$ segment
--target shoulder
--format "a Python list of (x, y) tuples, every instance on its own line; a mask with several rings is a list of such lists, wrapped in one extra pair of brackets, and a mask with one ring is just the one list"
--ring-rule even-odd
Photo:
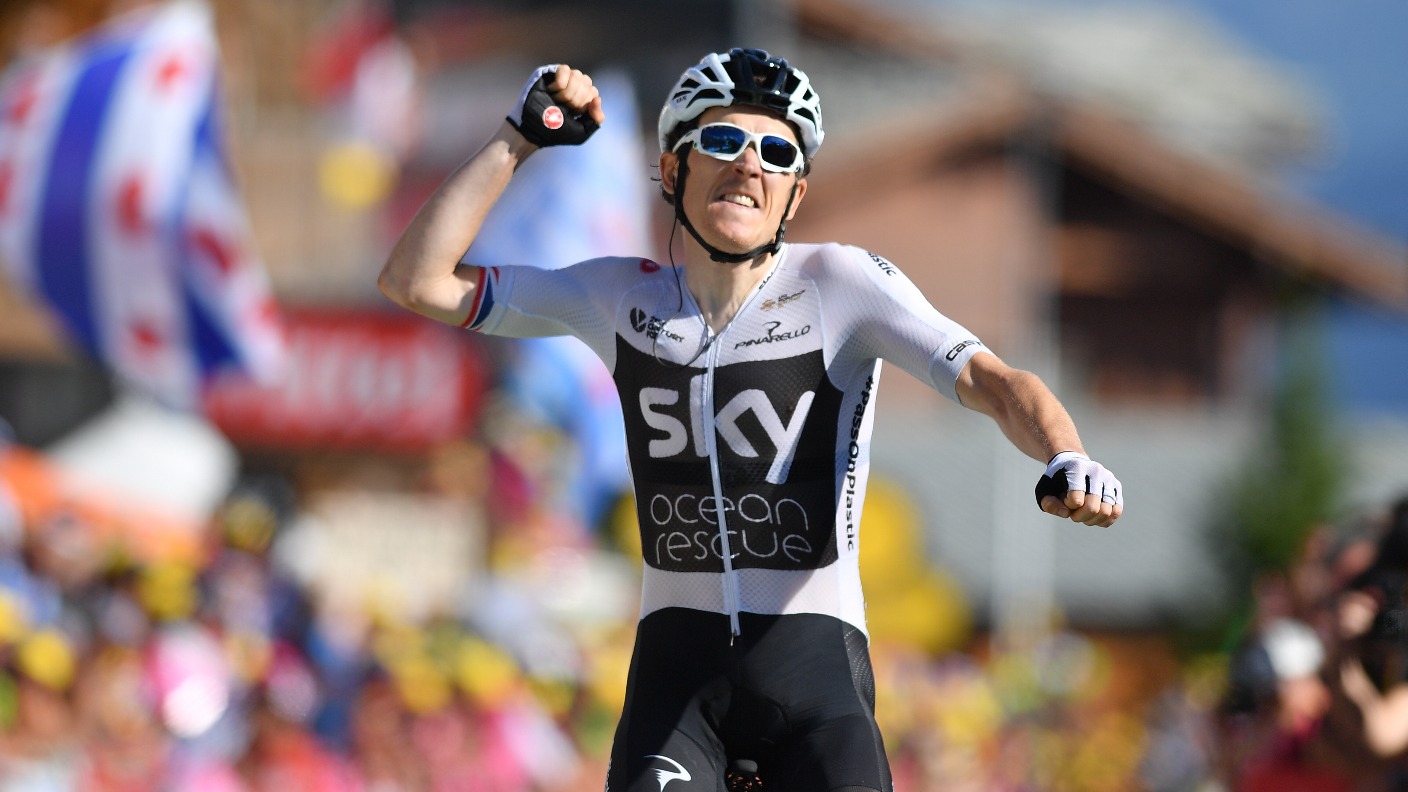
[(585, 260), (559, 269), (549, 270), (538, 270), (547, 278), (578, 282), (588, 289), (602, 289), (619, 290), (668, 279), (671, 269), (650, 259), (637, 256), (632, 257), (612, 256)]
[(866, 255), (864, 251), (856, 246), (833, 242), (828, 243), (787, 243), (788, 256), (800, 266), (817, 267), (837, 266)]
[(814, 279), (859, 285), (870, 282), (884, 282), (891, 279), (902, 278), (902, 274), (896, 265), (878, 254), (857, 246), (837, 243), (820, 244), (801, 244), (791, 245), (796, 272)]
[(563, 269), (591, 276), (601, 276), (610, 275), (645, 278), (665, 272), (669, 268), (650, 259), (637, 256), (608, 256), (581, 261)]
[(853, 275), (863, 265), (869, 264), (874, 267), (873, 260), (877, 258), (864, 249), (855, 246), (833, 242), (820, 244), (804, 243), (788, 243), (788, 254), (794, 270), (815, 277), (828, 277)]

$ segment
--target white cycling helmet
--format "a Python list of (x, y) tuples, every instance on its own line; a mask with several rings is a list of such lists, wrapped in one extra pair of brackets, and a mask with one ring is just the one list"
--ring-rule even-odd
[(667, 151), (667, 139), (678, 126), (693, 121), (709, 108), (741, 104), (761, 107), (777, 111), (798, 128), (804, 155), (810, 160), (819, 148), (824, 136), (819, 99), (806, 74), (799, 69), (790, 66), (785, 59), (770, 57), (765, 50), (735, 48), (726, 53), (712, 53), (683, 73), (668, 96), (659, 118), (658, 135), (662, 153)]

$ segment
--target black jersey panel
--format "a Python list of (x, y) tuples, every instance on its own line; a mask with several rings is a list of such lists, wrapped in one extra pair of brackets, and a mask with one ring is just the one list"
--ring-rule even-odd
[(836, 509), (835, 467), (838, 417), (843, 395), (828, 379), (820, 349), (779, 359), (743, 361), (716, 367), (713, 379), (713, 420), (705, 418), (706, 368), (663, 365), (618, 336), (615, 378), (622, 403), (646, 564), (670, 571), (722, 572), (719, 504), (714, 500), (712, 473), (702, 432), (713, 423), (723, 494), (722, 508), (735, 568), (810, 570), (832, 563), (837, 557), (834, 526)]

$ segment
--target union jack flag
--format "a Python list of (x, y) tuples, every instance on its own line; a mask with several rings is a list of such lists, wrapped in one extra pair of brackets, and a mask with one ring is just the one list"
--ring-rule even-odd
[(243, 203), (231, 173), (222, 136), (218, 84), (219, 55), (210, 8), (196, 0), (179, 0), (128, 12), (78, 40), (22, 59), (0, 76), (0, 263), (14, 284), (53, 309), (72, 341), (109, 365), (120, 379), (172, 406), (198, 407), (202, 388), (216, 372), (234, 369), (264, 380), (278, 374), (284, 344), (268, 278), (254, 249)]

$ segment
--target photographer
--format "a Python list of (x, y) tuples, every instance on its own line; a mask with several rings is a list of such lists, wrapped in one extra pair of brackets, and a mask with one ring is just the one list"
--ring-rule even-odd
[(1336, 703), (1333, 722), (1341, 737), (1352, 737), (1370, 758), (1385, 760), (1401, 757), (1408, 751), (1408, 497), (1395, 503), (1372, 565), (1348, 583), (1337, 602), (1337, 625), (1340, 639), (1338, 668), (1331, 667), (1330, 680)]

